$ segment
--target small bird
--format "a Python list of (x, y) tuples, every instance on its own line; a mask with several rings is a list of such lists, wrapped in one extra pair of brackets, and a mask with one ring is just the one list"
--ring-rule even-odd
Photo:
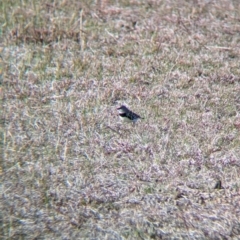
[(127, 108), (126, 106), (122, 105), (121, 107), (117, 108), (118, 110), (119, 115), (121, 119), (126, 121), (136, 123), (137, 120), (142, 119), (144, 119), (138, 115)]

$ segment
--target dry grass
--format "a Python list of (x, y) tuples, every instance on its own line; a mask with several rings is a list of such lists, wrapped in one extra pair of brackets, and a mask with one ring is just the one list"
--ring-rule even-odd
[[(1, 178), (0, 225), (1, 239), (240, 239), (240, 41), (240, 4), (238, 0), (200, 1), (153, 1), (75, 1), (11, 1), (3, 0), (0, 4), (1, 89), (1, 146), (3, 153), (0, 170)], [(123, 103), (146, 118), (135, 125), (122, 125), (117, 118), (116, 107)]]

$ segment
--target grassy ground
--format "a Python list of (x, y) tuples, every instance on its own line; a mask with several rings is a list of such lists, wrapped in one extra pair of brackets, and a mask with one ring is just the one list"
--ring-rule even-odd
[[(51, 1), (36, 0), (14, 1), (2, 0), (0, 4), (0, 23), (1, 121), (1, 147), (3, 151), (0, 169), (1, 186), (0, 217), (0, 239), (240, 239), (240, 232), (240, 4), (239, 0), (199, 1), (153, 1), (128, 0), (116, 1), (79, 1), (75, 0)], [(115, 109), (123, 103), (146, 119), (134, 125), (120, 123)]]

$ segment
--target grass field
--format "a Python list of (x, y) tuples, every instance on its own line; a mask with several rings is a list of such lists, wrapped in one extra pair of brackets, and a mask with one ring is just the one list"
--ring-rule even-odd
[[(146, 0), (79, 1), (75, 0), (50, 1), (36, 0), (2, 0), (0, 4), (0, 51), (1, 142), (2, 158), (0, 162), (0, 239), (197, 239), (240, 239), (240, 2), (236, 0), (178, 0)], [(118, 118), (116, 108), (123, 104), (145, 118), (135, 124), (122, 124)]]

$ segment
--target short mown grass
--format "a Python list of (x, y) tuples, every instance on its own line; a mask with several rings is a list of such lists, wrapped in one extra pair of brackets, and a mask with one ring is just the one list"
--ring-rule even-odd
[[(0, 4), (0, 64), (1, 84), (0, 88), (1, 106), (1, 142), (2, 156), (0, 169), (1, 187), (0, 216), (1, 239), (239, 239), (240, 235), (240, 42), (240, 3), (236, 1), (119, 1), (17, 1), (3, 0)], [(116, 108), (123, 103), (145, 118), (136, 124), (122, 124), (118, 118)]]

